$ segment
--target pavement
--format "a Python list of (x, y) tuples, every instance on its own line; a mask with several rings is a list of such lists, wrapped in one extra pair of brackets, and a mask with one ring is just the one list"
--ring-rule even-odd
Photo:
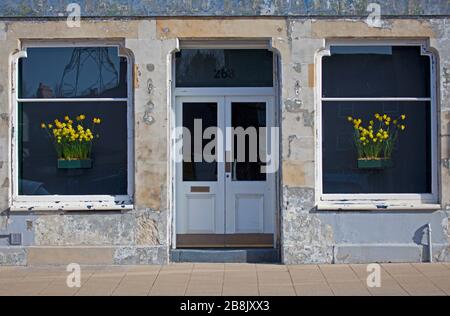
[[(450, 296), (450, 263), (392, 264), (380, 264), (381, 287), (368, 287), (367, 280), (369, 273), (365, 264), (357, 265), (288, 265), (248, 264), (198, 264), (182, 263), (159, 266), (81, 266), (80, 287), (67, 287), (67, 281), (69, 274), (64, 267), (0, 267), (0, 296), (70, 296), (74, 295), (83, 296), (99, 295), (104, 296), (162, 296), (296, 296), (414, 296), (429, 295)], [(70, 275), (69, 280), (74, 280)]]

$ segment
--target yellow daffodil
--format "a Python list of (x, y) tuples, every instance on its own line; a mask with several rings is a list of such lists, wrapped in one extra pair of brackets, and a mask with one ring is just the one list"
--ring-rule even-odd
[[(63, 120), (56, 119), (51, 123), (41, 123), (41, 127), (44, 129), (48, 129), (47, 134), (53, 140), (58, 155), (58, 159), (89, 159), (91, 153), (94, 136), (94, 126), (101, 123), (101, 119), (97, 117), (93, 119), (91, 128), (84, 127), (82, 121), (86, 119), (85, 114), (81, 114), (75, 118), (79, 123), (74, 125), (74, 122), (69, 115), (64, 116)], [(98, 133), (95, 138), (99, 138)]]
[[(354, 128), (355, 137), (354, 140), (355, 141), (359, 159), (390, 159), (394, 148), (394, 141), (397, 139), (398, 131), (407, 129), (405, 124), (398, 124), (400, 120), (406, 120), (406, 115), (404, 114), (398, 118), (394, 119), (386, 113), (375, 113), (374, 118), (368, 122), (367, 126), (365, 126), (361, 118), (347, 117), (348, 122), (352, 124)], [(94, 123), (96, 123), (98, 119), (94, 118)]]

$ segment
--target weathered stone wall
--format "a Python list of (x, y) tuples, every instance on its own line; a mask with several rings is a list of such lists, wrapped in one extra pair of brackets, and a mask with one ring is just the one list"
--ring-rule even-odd
[[(0, 235), (16, 232), (23, 232), (23, 247), (9, 247), (7, 239), (0, 238), (0, 264), (43, 264), (68, 262), (134, 264), (157, 263), (167, 262), (171, 235), (171, 219), (169, 179), (169, 110), (167, 96), (167, 56), (176, 49), (176, 38), (203, 39), (270, 38), (274, 49), (278, 52), (281, 64), (279, 83), (281, 90), (280, 114), (282, 164), (280, 174), (280, 216), (282, 261), (288, 263), (386, 261), (419, 261), (425, 258), (426, 242), (423, 235), (424, 226), (429, 222), (433, 225), (434, 257), (438, 260), (449, 260), (448, 211), (450, 207), (449, 131), (450, 121), (450, 42), (449, 19), (401, 19), (385, 20), (382, 28), (370, 28), (362, 20), (281, 18), (242, 19), (159, 18), (155, 19), (115, 20), (83, 20), (80, 28), (67, 28), (64, 21), (3, 21), (0, 25), (0, 209)], [(8, 175), (10, 164), (8, 157), (9, 106), (8, 91), (9, 70), (8, 56), (18, 49), (18, 39), (119, 39), (133, 55), (136, 66), (134, 98), (135, 138), (135, 210), (120, 212), (48, 212), (16, 213), (8, 211), (9, 182)], [(315, 209), (316, 188), (315, 171), (316, 166), (315, 147), (316, 142), (314, 93), (316, 84), (314, 58), (316, 52), (324, 47), (325, 38), (408, 38), (429, 39), (430, 45), (439, 57), (440, 113), (440, 179), (443, 210), (436, 212), (428, 211), (388, 212), (322, 212)]]
[(448, 219), (447, 206), (443, 211), (409, 212), (400, 211), (376, 212), (321, 212), (314, 209), (316, 184), (314, 176), (315, 164), (314, 146), (315, 142), (314, 110), (314, 54), (323, 47), (325, 38), (429, 39), (431, 47), (440, 58), (438, 80), (441, 85), (440, 107), (442, 147), (441, 154), (442, 163), (440, 168), (442, 184), (442, 201), (444, 206), (448, 204), (449, 195), (448, 190), (450, 172), (446, 162), (450, 154), (448, 150), (448, 117), (445, 112), (449, 104), (448, 69), (448, 53), (450, 42), (447, 19), (431, 20), (384, 20), (381, 28), (371, 28), (361, 20), (314, 20), (292, 19), (287, 22), (287, 33), (291, 60), (285, 58), (283, 62), (283, 103), (282, 107), (283, 155), (282, 181), (283, 189), (282, 221), (283, 241), (282, 253), (284, 262), (291, 263), (393, 261), (416, 261), (427, 260), (427, 245), (425, 224), (431, 223), (433, 228), (433, 256), (435, 260), (449, 260), (449, 241), (447, 233)]
[[(175, 47), (174, 41), (162, 41), (156, 38), (156, 21), (147, 21), (94, 21), (82, 23), (81, 28), (68, 28), (65, 22), (6, 22), (1, 25), (6, 32), (0, 34), (0, 74), (0, 111), (1, 115), (0, 136), (0, 208), (3, 212), (0, 218), (0, 234), (23, 232), (23, 247), (7, 247), (8, 239), (0, 238), (0, 264), (37, 264), (60, 263), (71, 261), (88, 263), (141, 264), (163, 263), (168, 261), (167, 158), (167, 138), (166, 57)], [(18, 39), (82, 39), (118, 40), (132, 53), (136, 67), (136, 83), (134, 92), (135, 136), (135, 210), (128, 212), (106, 212), (102, 211), (82, 212), (51, 212), (15, 213), (8, 210), (8, 190), (9, 186), (8, 171), (10, 164), (8, 160), (8, 138), (9, 110), (8, 87), (8, 56), (18, 49)]]

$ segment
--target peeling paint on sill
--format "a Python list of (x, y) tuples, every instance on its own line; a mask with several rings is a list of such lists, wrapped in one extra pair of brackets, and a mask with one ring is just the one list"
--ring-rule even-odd
[(318, 211), (412, 211), (416, 210), (419, 211), (425, 211), (427, 210), (432, 211), (441, 210), (442, 206), (439, 204), (432, 204), (410, 203), (405, 202), (403, 203), (370, 203), (366, 201), (351, 202), (345, 201), (331, 201), (329, 202), (319, 202), (316, 206)]

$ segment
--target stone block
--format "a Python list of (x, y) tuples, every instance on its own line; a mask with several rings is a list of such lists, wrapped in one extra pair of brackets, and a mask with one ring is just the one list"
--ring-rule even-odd
[(114, 256), (113, 263), (120, 265), (138, 265), (165, 264), (168, 262), (167, 247), (145, 247), (125, 246), (123, 247), (117, 247), (114, 252)]
[(0, 248), (0, 266), (23, 266), (27, 265), (27, 251), (25, 248), (21, 247), (4, 247)]
[(63, 247), (28, 247), (28, 265), (32, 266), (45, 265), (66, 265), (72, 263), (76, 263), (82, 265), (109, 265), (113, 264), (113, 248), (109, 247), (70, 247), (67, 246)]
[(399, 263), (404, 262), (422, 262), (422, 251), (421, 247), (415, 244), (372, 244), (361, 244), (347, 245), (337, 244), (334, 249), (334, 263), (340, 264), (357, 263), (367, 263), (371, 262), (376, 263), (395, 262)]

